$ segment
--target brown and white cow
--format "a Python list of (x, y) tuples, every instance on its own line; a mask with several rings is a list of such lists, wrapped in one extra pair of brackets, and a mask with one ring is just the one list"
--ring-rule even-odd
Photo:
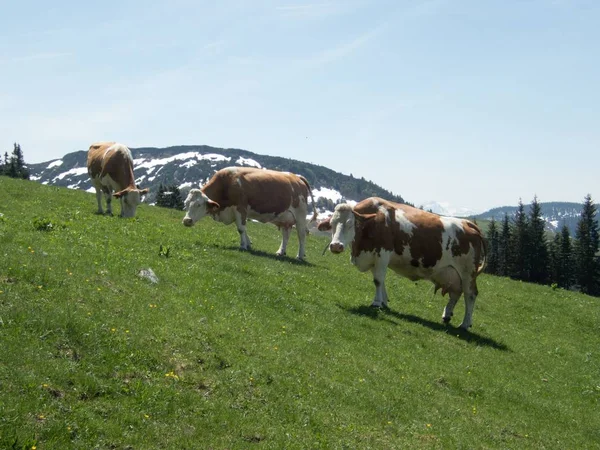
[(292, 225), (296, 225), (299, 243), (297, 259), (303, 259), (305, 255), (305, 241), (307, 233), (307, 223), (308, 197), (311, 196), (314, 212), (310, 222), (316, 220), (316, 208), (314, 208), (314, 200), (308, 181), (302, 176), (290, 173), (245, 167), (229, 167), (217, 171), (202, 189), (191, 189), (185, 201), (185, 208), (187, 212), (183, 220), (184, 225), (190, 227), (205, 216), (210, 215), (217, 221), (227, 224), (235, 223), (240, 236), (240, 248), (245, 250), (250, 248), (251, 242), (246, 231), (246, 219), (254, 219), (264, 223), (272, 223), (279, 227), (282, 233), (282, 242), (276, 255), (285, 255)]
[(388, 267), (400, 275), (412, 280), (427, 279), (434, 283), (436, 293), (441, 287), (442, 295), (449, 294), (449, 300), (442, 316), (443, 322), (449, 322), (458, 299), (464, 292), (465, 304), (465, 313), (461, 328), (468, 329), (472, 324), (472, 313), (478, 292), (476, 278), (484, 269), (486, 257), (486, 245), (481, 230), (469, 220), (441, 216), (372, 196), (353, 206), (344, 203), (336, 206), (333, 216), (319, 224), (319, 230), (332, 230), (332, 240), (328, 247), (332, 253), (342, 253), (346, 247), (351, 246), (351, 262), (362, 272), (372, 270), (375, 287), (375, 295), (372, 306), (376, 307), (387, 306), (388, 298), (384, 283)]
[(133, 169), (133, 160), (130, 150), (125, 145), (113, 142), (99, 142), (91, 145), (88, 152), (87, 165), (89, 175), (96, 192), (99, 214), (103, 214), (102, 201), (102, 192), (106, 196), (107, 214), (112, 214), (111, 200), (113, 195), (120, 200), (121, 208), (121, 217), (134, 217), (138, 206), (141, 202), (141, 196), (149, 191), (148, 189), (138, 189), (135, 184)]

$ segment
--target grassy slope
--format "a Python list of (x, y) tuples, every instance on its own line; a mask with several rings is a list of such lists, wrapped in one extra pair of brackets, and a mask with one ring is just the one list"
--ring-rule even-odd
[[(249, 224), (256, 251), (239, 253), (236, 229), (207, 220), (188, 230), (179, 223), (184, 213), (141, 205), (135, 220), (95, 216), (95, 198), (91, 194), (0, 177), (0, 295), (0, 447), (80, 448), (417, 448), (598, 448), (600, 440), (600, 301), (589, 296), (482, 275), (471, 334), (440, 324), (443, 301), (427, 282), (413, 283), (390, 274), (387, 281), (391, 311), (369, 310), (373, 289), (370, 276), (357, 272), (345, 256), (320, 255), (327, 238), (309, 236), (306, 265), (271, 257), (280, 242), (277, 230), (269, 225)], [(151, 267), (160, 279), (156, 286), (136, 276), (139, 269)], [(38, 231), (47, 221), (53, 222), (54, 231)], [(159, 255), (160, 244), (169, 247), (169, 258)], [(289, 254), (295, 254), (297, 241), (293, 235)], [(462, 301), (457, 310), (457, 326), (463, 313)]]

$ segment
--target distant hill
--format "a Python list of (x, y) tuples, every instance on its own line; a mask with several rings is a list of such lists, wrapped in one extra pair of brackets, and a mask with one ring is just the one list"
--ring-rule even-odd
[[(558, 231), (566, 224), (573, 236), (576, 230), (577, 224), (581, 214), (582, 207), (583, 203), (563, 202), (547, 202), (540, 203), (544, 220), (545, 220), (547, 229), (554, 232)], [(489, 220), (494, 219), (498, 221), (504, 218), (505, 212), (510, 217), (514, 217), (518, 207), (516, 206), (504, 206), (491, 209), (483, 213), (472, 216), (474, 219)], [(530, 203), (524, 207), (527, 214), (530, 210)], [(600, 221), (600, 214), (597, 214), (596, 219)]]
[[(131, 148), (134, 161), (134, 173), (138, 186), (151, 188), (145, 202), (153, 203), (160, 184), (177, 185), (185, 195), (190, 188), (198, 187), (208, 181), (217, 170), (229, 166), (250, 166), (297, 173), (306, 177), (311, 184), (319, 209), (331, 211), (336, 203), (342, 200), (359, 201), (372, 196), (377, 196), (403, 203), (403, 198), (363, 178), (356, 178), (351, 175), (345, 175), (325, 167), (292, 159), (257, 154), (239, 149), (224, 149), (201, 145), (196, 146), (176, 146), (164, 148)], [(61, 158), (41, 163), (28, 165), (32, 179), (44, 184), (69, 187), (94, 192), (86, 168), (87, 150), (69, 153)]]

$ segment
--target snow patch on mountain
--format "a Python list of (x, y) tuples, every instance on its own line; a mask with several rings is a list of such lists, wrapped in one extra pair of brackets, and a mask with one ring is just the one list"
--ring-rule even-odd
[(260, 169), (262, 167), (258, 162), (254, 160), (249, 158), (240, 157), (236, 160), (235, 164), (245, 166), (243, 165), (248, 166), (255, 167)]
[(196, 152), (187, 152), (174, 155), (170, 157), (157, 159), (136, 158), (134, 161), (134, 167), (137, 169), (145, 168), (150, 170), (155, 168), (158, 166), (163, 166), (175, 161), (187, 161), (180, 166), (187, 167), (188, 168), (198, 163), (199, 161), (206, 160), (213, 162), (231, 161), (231, 158), (223, 155), (213, 153), (203, 154)]
[(478, 212), (472, 209), (465, 207), (452, 205), (450, 202), (443, 202), (430, 201), (418, 206), (420, 206), (426, 211), (431, 211), (436, 214), (444, 216), (459, 217), (469, 217), (478, 214)]
[(59, 166), (63, 164), (63, 161), (59, 159), (52, 162), (47, 166), (47, 169), (51, 169), (51, 168)]
[(52, 181), (53, 183), (57, 180), (61, 180), (66, 177), (70, 175), (80, 176), (81, 175), (89, 173), (86, 167), (78, 167), (69, 170), (54, 177)]
[(336, 190), (324, 187), (320, 187), (322, 188), (312, 190), (313, 195), (316, 200), (320, 198), (324, 198), (332, 201), (335, 203), (341, 201), (342, 197), (341, 193)]

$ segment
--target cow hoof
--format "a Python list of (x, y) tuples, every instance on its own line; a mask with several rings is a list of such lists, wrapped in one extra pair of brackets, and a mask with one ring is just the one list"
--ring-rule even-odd
[(279, 257), (287, 256), (286, 255), (286, 253), (284, 252), (276, 252), (276, 256)]
[(462, 330), (466, 331), (473, 325), (468, 325), (462, 324), (458, 327)]
[(382, 305), (375, 304), (371, 304), (370, 307), (374, 309), (382, 309)]

